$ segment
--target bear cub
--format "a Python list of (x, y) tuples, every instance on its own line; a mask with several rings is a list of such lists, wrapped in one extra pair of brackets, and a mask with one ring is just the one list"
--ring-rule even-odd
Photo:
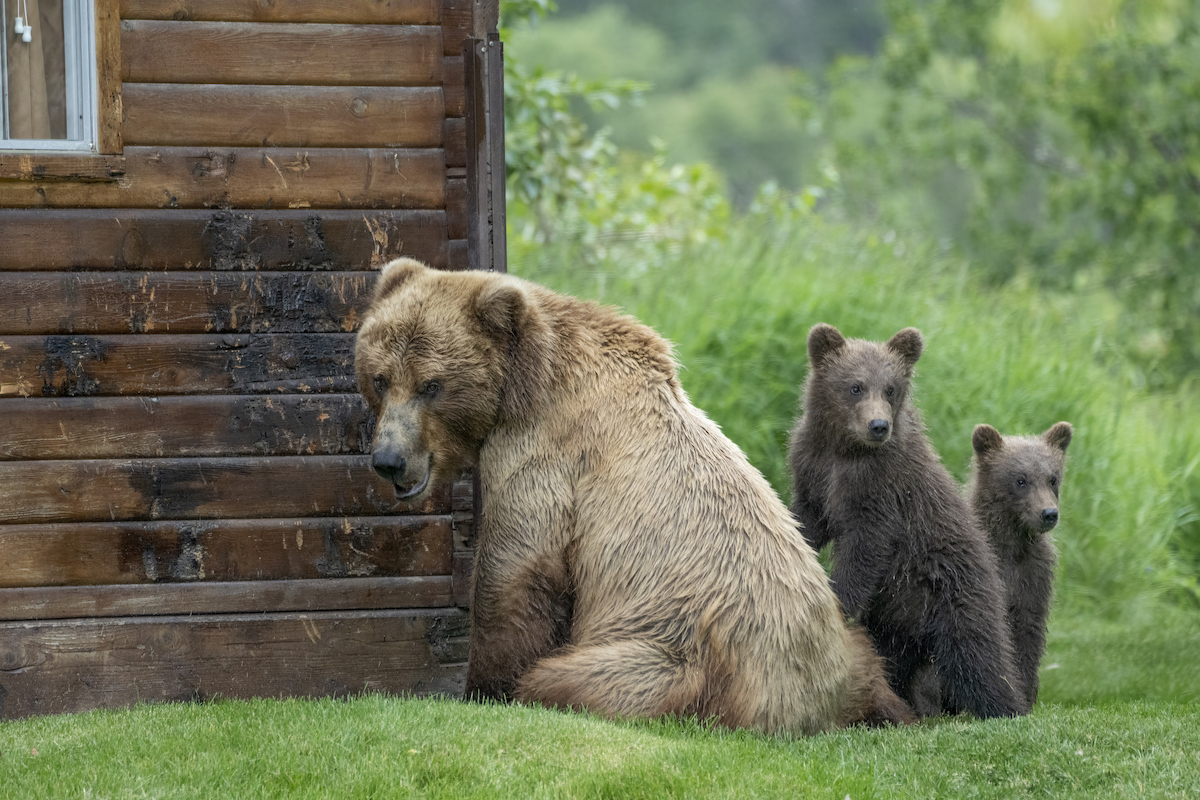
[(1038, 668), (1045, 649), (1046, 623), (1051, 603), (1057, 553), (1049, 533), (1059, 522), (1059, 493), (1064, 471), (1066, 451), (1074, 432), (1069, 422), (1058, 422), (1039, 436), (1003, 436), (994, 428), (984, 423), (975, 427), (972, 438), (974, 453), (969, 491), (971, 506), (997, 554), (1006, 595), (1006, 613), (1025, 700), (1030, 707), (1036, 701), (1039, 687)]
[(845, 613), (864, 624), (879, 654), (892, 669), (891, 686), (900, 697), (912, 702), (917, 672), (931, 662), (945, 690), (944, 711), (968, 710), (981, 718), (1019, 715), (1029, 708), (1018, 687), (1009, 632), (1003, 616), (1003, 591), (997, 561), (983, 530), (927, 438), (920, 413), (908, 399), (914, 368), (925, 346), (919, 330), (906, 327), (885, 343), (844, 338), (834, 326), (817, 324), (808, 335), (809, 373), (804, 385), (800, 416), (790, 438), (789, 460), (793, 475), (793, 513), (802, 524), (805, 538), (816, 551), (832, 541), (832, 585)]

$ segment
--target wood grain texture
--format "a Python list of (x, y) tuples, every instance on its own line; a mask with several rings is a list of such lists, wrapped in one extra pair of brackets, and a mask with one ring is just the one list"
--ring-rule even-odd
[(263, 612), (356, 610), (399, 608), (439, 608), (454, 605), (451, 576), (427, 576), (423, 577), (399, 577), (293, 580), (137, 585), (0, 588), (0, 620), (44, 620), (101, 617)]
[[(5, 568), (0, 574), (1, 587), (82, 586), (241, 581), (282, 581), (300, 579), (449, 575), (459, 567), (452, 560), (456, 524), (451, 515), (434, 515), (246, 520), (134, 522), (10, 525), (0, 526), (0, 549), (5, 555)], [(24, 618), (4, 609), (0, 601), (0, 612), (12, 618)]]
[(464, 119), (459, 117), (449, 117), (444, 120), (443, 127), (443, 146), (445, 150), (445, 166), (450, 167), (465, 167), (467, 158), (466, 129)]
[(467, 182), (465, 178), (453, 178), (447, 180), (446, 189), (446, 204), (447, 236), (451, 239), (466, 239), (469, 233), (468, 216), (468, 194)]
[(73, 183), (50, 181), (0, 181), (0, 208), (95, 207), (111, 208), (217, 208), (222, 209), (333, 208), (444, 209), (446, 160), (441, 149), (413, 149), (133, 147), (125, 146), (125, 175), (116, 183)]
[(430, 87), (318, 86), (246, 86), (242, 85), (129, 83), (123, 84), (124, 140), (126, 145), (145, 146), (404, 148), (440, 147), (445, 111), (441, 86)]
[(0, 718), (9, 719), (98, 708), (118, 708), (138, 702), (194, 701), (218, 698), (350, 696), (364, 691), (460, 694), (464, 675), (466, 615), (457, 609), (427, 609), (115, 618), (0, 623)]
[(376, 272), (214, 272), (170, 273), (140, 272), (0, 273), (0, 336), (26, 334), (211, 333), (244, 333), (353, 332), (366, 309)]
[(157, 209), (131, 210), (83, 209), (0, 209), (0, 240), (9, 245), (0, 249), (0, 270), (372, 270), (403, 254), (438, 267), (446, 266), (447, 232), (445, 210), (272, 210), (268, 211)]
[(445, 112), (447, 117), (462, 117), (465, 112), (465, 89), (463, 56), (444, 56), (442, 69)]
[(0, 154), (0, 182), (9, 181), (47, 182), (60, 181), (87, 183), (116, 183), (125, 175), (125, 160), (119, 155), (75, 154), (47, 154), (26, 152)]
[(26, 461), (0, 463), (0, 524), (197, 519), (249, 519), (444, 513), (453, 510), (450, 486), (434, 492), (419, 506), (396, 500), (392, 486), (373, 473), (368, 456), (306, 456), (300, 457), (185, 459)]
[(97, 149), (100, 154), (118, 154), (122, 152), (122, 121), (123, 117), (120, 74), (121, 64), (120, 19), (118, 0), (94, 0), (97, 68), (97, 104), (98, 108)]
[(442, 84), (442, 43), (440, 27), (427, 26), (149, 21), (126, 21), (121, 24), (121, 79), (127, 83), (244, 84), (347, 86), (433, 86)]
[(27, 460), (247, 456), (368, 454), (375, 421), (359, 394), (318, 394), (314, 395), (277, 395), (142, 397), (0, 398), (0, 418), (15, 422), (0, 427), (0, 460)]
[(0, 397), (79, 397), (148, 395), (352, 392), (357, 390), (353, 369), (354, 334), (303, 334), (149, 335), (131, 334), (111, 336), (10, 336), (0, 338)]
[(306, 0), (299, 2), (292, 0), (120, 0), (121, 19), (139, 19), (325, 23), (435, 25), (440, 22), (441, 0)]

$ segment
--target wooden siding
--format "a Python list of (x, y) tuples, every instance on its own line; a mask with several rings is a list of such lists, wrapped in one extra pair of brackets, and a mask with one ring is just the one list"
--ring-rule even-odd
[(0, 360), (0, 559), (0, 719), (129, 704), (138, 700), (462, 690), (476, 496), (469, 475), (417, 505), (400, 502), (369, 465), (374, 420), (354, 385), (353, 340), (380, 265), (405, 254), (446, 269), (468, 266), (468, 202), (463, 42), (496, 27), (493, 0), (314, 0), (298, 3), (245, 0), (97, 0), (102, 156), (0, 153)]

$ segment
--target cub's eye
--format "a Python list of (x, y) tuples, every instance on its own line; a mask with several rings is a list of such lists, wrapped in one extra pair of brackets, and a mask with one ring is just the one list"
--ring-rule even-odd
[(1051, 487), (1057, 487), (1058, 483), (1058, 478), (1052, 476), (1049, 482)]
[(850, 388), (850, 392), (853, 394), (858, 394), (861, 392), (861, 388), (859, 384), (853, 384)]
[(890, 397), (894, 396), (894, 391), (895, 393), (894, 387), (889, 386), (886, 390), (886, 394)]
[(1022, 487), (1026, 486), (1026, 479), (1022, 477), (1023, 478), (1018, 478), (1016, 482), (1018, 487)]
[(373, 386), (374, 390), (377, 395), (382, 395), (386, 393), (388, 386), (388, 381), (383, 375), (376, 375), (373, 380)]
[(420, 388), (420, 393), (427, 397), (431, 397), (435, 395), (440, 391), (441, 387), (440, 383), (435, 380), (430, 380), (423, 383)]

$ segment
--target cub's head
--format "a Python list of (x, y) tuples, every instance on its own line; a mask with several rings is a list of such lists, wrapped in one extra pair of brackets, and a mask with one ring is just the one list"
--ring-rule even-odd
[(435, 488), (453, 480), (475, 461), (486, 437), (499, 424), (530, 416), (545, 383), (549, 362), (550, 334), (525, 282), (507, 276), (480, 272), (448, 272), (433, 270), (410, 258), (387, 263), (379, 275), (371, 305), (361, 324), (356, 343), (355, 366), (359, 388), (377, 418), (371, 462), (378, 475), (393, 485), (397, 498), (415, 504)]
[(1073, 436), (1073, 428), (1068, 422), (1059, 422), (1039, 436), (1002, 436), (995, 428), (985, 424), (976, 425), (972, 438), (974, 454), (974, 495), (976, 508), (989, 517), (1003, 517), (1015, 523), (1031, 537), (1053, 529), (1059, 521), (1059, 495), (1065, 464), (1065, 454)]
[(811, 329), (807, 339), (810, 370), (806, 393), (805, 414), (813, 416), (810, 423), (824, 428), (829, 435), (871, 448), (882, 446), (893, 438), (900, 411), (907, 398), (915, 364), (923, 351), (923, 338), (916, 328), (904, 328), (885, 343), (844, 338), (832, 325), (821, 323)]

